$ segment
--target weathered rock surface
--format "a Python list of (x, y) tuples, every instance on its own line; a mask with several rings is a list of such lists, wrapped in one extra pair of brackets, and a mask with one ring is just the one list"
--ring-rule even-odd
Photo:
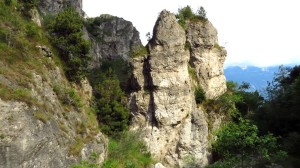
[(92, 46), (93, 57), (91, 63), (91, 68), (99, 68), (103, 59), (107, 59), (111, 60), (116, 59), (122, 59), (126, 61), (130, 58), (131, 51), (142, 46), (142, 44), (139, 37), (139, 33), (136, 29), (131, 22), (127, 21), (122, 18), (117, 17), (106, 14), (101, 15), (101, 16), (94, 18), (93, 22), (88, 25), (87, 28), (93, 47)]
[(206, 97), (210, 99), (214, 99), (222, 94), (226, 91), (226, 81), (223, 70), (223, 66), (227, 53), (224, 47), (219, 46), (218, 42), (217, 31), (209, 21), (199, 21), (197, 22), (192, 22), (188, 24), (187, 33), (187, 40), (191, 46), (190, 50), (191, 54), (190, 62), (193, 68), (195, 68), (199, 83), (206, 93)]
[(83, 15), (82, 6), (82, 0), (40, 0), (38, 4), (38, 8), (44, 15), (51, 14), (55, 14), (64, 9), (68, 7), (72, 7), (76, 9), (77, 11)]
[[(168, 167), (183, 167), (187, 165), (189, 161), (195, 160), (195, 164), (201, 167), (209, 163), (211, 155), (209, 148), (209, 133), (207, 120), (207, 116), (201, 108), (196, 105), (194, 94), (194, 81), (190, 76), (188, 71), (189, 61), (197, 71), (198, 83), (203, 87), (206, 93), (209, 98), (215, 98), (220, 95), (226, 90), (225, 79), (223, 75), (223, 64), (226, 54), (224, 49), (215, 47), (217, 40), (217, 32), (209, 22), (203, 23), (199, 21), (193, 25), (189, 25), (187, 32), (176, 22), (175, 15), (165, 10), (161, 12), (155, 25), (152, 38), (147, 46), (149, 51), (148, 55), (141, 56), (132, 60), (133, 72), (133, 83), (135, 90), (131, 95), (130, 106), (133, 118), (131, 129), (140, 129), (145, 141), (154, 157), (159, 160)], [(189, 51), (185, 49), (186, 42), (190, 42), (191, 46)], [(206, 77), (200, 75), (209, 73), (213, 75)]]
[[(43, 74), (37, 73), (32, 74), (33, 82), (29, 83), (31, 90), (30, 95), (35, 98), (37, 103), (30, 104), (20, 101), (10, 101), (0, 99), (0, 167), (8, 168), (17, 167), (29, 168), (36, 167), (46, 168), (69, 167), (73, 164), (86, 159), (94, 153), (99, 154), (98, 163), (102, 162), (106, 155), (107, 147), (107, 139), (99, 132), (97, 124), (93, 125), (87, 123), (92, 121), (84, 108), (78, 109), (71, 105), (63, 105), (58, 91), (55, 92), (53, 88), (63, 87), (61, 88), (71, 87), (61, 73), (58, 67), (48, 69), (45, 65), (46, 69)], [(83, 81), (83, 86), (78, 86), (79, 90), (83, 90), (82, 93), (78, 92), (83, 97), (90, 97), (88, 83)], [(7, 80), (0, 80), (0, 84), (10, 87), (18, 88), (20, 86), (8, 84)], [(79, 89), (83, 87), (86, 89)]]

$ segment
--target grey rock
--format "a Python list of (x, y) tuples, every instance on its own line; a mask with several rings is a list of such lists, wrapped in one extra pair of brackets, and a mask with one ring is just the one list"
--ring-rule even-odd
[[(107, 140), (104, 135), (92, 128), (88, 127), (83, 127), (80, 133), (77, 128), (80, 124), (89, 122), (87, 114), (83, 111), (78, 111), (73, 107), (65, 108), (53, 88), (54, 85), (64, 87), (66, 86), (71, 87), (66, 79), (61, 74), (60, 68), (54, 68), (45, 70), (43, 76), (36, 73), (31, 74), (33, 79), (32, 83), (28, 83), (31, 89), (31, 94), (36, 100), (37, 104), (27, 104), (21, 101), (16, 101), (0, 100), (0, 167), (9, 168), (13, 167), (34, 168), (58, 168), (56, 167), (66, 168), (85, 159), (93, 153), (99, 153), (98, 163), (102, 163), (107, 154)], [(82, 150), (79, 146), (79, 153), (75, 155), (71, 153), (72, 147), (75, 147), (78, 142), (82, 143)], [(8, 79), (2, 79), (3, 83), (9, 84)], [(83, 85), (88, 85), (85, 81)], [(90, 94), (83, 91), (88, 96)]]
[[(220, 95), (226, 90), (225, 79), (223, 76), (222, 66), (227, 52), (221, 48), (216, 48), (217, 36), (216, 31), (209, 22), (203, 25), (197, 23), (194, 27), (190, 24), (186, 32), (177, 22), (174, 14), (164, 10), (160, 14), (154, 28), (152, 38), (147, 45), (148, 51), (147, 55), (132, 59), (131, 63), (133, 68), (133, 84), (135, 89), (130, 96), (129, 106), (133, 116), (131, 130), (141, 130), (144, 140), (153, 156), (167, 167), (187, 167), (189, 163), (186, 163), (187, 158), (191, 158), (199, 168), (208, 164), (211, 159), (211, 154), (209, 148), (209, 133), (208, 120), (213, 117), (207, 115), (202, 108), (196, 105), (194, 94), (194, 85), (201, 85), (209, 98), (215, 98)], [(188, 71), (188, 67), (191, 62), (197, 72), (197, 81), (193, 80)], [(216, 114), (215, 118), (213, 127), (219, 127), (219, 119)], [(202, 77), (200, 74), (208, 73), (213, 74), (212, 77)], [(185, 50), (186, 42), (190, 42), (191, 46), (190, 50)], [(214, 87), (221, 87), (219, 91)], [(221, 81), (215, 81), (216, 78)]]
[(41, 53), (46, 57), (52, 57), (53, 54), (51, 50), (46, 46), (35, 46), (40, 49)]
[(164, 168), (166, 167), (162, 165), (164, 164), (159, 163), (156, 163), (154, 166), (154, 168)]
[(89, 36), (92, 42), (92, 52), (93, 57), (91, 63), (91, 68), (99, 68), (103, 59), (107, 59), (111, 60), (116, 59), (122, 59), (126, 61), (130, 60), (130, 55), (132, 50), (142, 47), (142, 44), (139, 37), (139, 33), (136, 29), (131, 22), (127, 21), (122, 18), (120, 18), (106, 14), (98, 17), (94, 18), (94, 22), (90, 24), (87, 28), (88, 32), (89, 32)]
[(217, 35), (217, 31), (209, 21), (202, 21), (192, 22), (188, 24), (187, 29), (187, 42), (189, 42), (191, 46), (190, 51), (191, 55), (190, 62), (193, 68), (195, 68), (198, 79), (197, 83), (201, 84), (199, 85), (205, 90), (207, 99), (213, 99), (218, 97), (223, 94), (226, 90), (226, 79), (224, 75), (223, 66), (227, 53), (224, 47), (219, 46), (218, 41)]
[(52, 15), (56, 14), (62, 10), (68, 7), (72, 7), (78, 11), (83, 17), (84, 13), (82, 10), (82, 0), (40, 0), (38, 4), (38, 8), (44, 16), (45, 15)]

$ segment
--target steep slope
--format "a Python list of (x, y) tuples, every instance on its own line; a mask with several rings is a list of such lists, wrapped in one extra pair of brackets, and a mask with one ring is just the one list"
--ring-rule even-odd
[(79, 84), (71, 84), (65, 77), (58, 59), (54, 53), (42, 29), (26, 17), (21, 16), (20, 10), (16, 10), (16, 0), (10, 5), (6, 5), (1, 0), (0, 5), (0, 66), (0, 138), (0, 167), (69, 167), (73, 164), (85, 159), (92, 155), (98, 155), (96, 162), (101, 163), (106, 155), (107, 139), (99, 132), (97, 122), (93, 111), (89, 105), (91, 98), (91, 88), (88, 81), (84, 80)]
[[(133, 59), (133, 84), (136, 90), (131, 94), (130, 105), (131, 111), (133, 115), (132, 128), (142, 130), (144, 139), (154, 157), (159, 160), (172, 167), (177, 166), (182, 167), (186, 158), (195, 158), (197, 166), (202, 166), (208, 164), (211, 154), (209, 150), (209, 133), (206, 115), (202, 108), (196, 105), (194, 94), (194, 89), (198, 84), (203, 87), (208, 98), (216, 98), (226, 91), (225, 79), (222, 68), (226, 53), (223, 48), (217, 48), (215, 45), (217, 41), (216, 31), (212, 26), (210, 22), (205, 22), (199, 21), (189, 25), (186, 35), (185, 31), (177, 22), (174, 14), (164, 10), (160, 14), (153, 31), (153, 37), (147, 46), (149, 53)], [(197, 72), (197, 79), (193, 79), (188, 69), (190, 61)], [(190, 51), (185, 49), (187, 41), (191, 43)], [(213, 75), (204, 76), (209, 73)]]

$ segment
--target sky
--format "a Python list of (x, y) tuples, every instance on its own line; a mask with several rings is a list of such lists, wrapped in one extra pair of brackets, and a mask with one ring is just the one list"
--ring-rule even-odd
[(129, 0), (125, 1), (121, 0), (83, 0), (83, 9), (88, 17), (95, 17), (104, 14), (109, 14), (120, 17), (132, 22), (139, 32), (143, 44), (147, 44), (146, 35), (147, 32), (152, 32), (155, 22), (160, 12), (165, 9), (175, 13), (181, 8), (190, 5), (195, 12), (200, 6), (204, 7), (207, 13), (207, 17), (218, 31), (219, 43), (227, 49), (227, 57), (225, 63), (225, 67), (236, 65), (243, 66), (255, 66), (262, 67), (285, 64), (300, 64), (300, 10), (300, 0), (150, 0)]

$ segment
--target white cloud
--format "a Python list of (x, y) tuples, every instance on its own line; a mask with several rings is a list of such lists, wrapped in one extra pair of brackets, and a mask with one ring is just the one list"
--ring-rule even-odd
[(265, 66), (277, 64), (300, 63), (300, 49), (299, 45), (300, 33), (300, 24), (298, 20), (300, 13), (298, 0), (232, 0), (171, 0), (154, 0), (150, 1), (140, 0), (130, 0), (126, 1), (116, 0), (83, 0), (83, 8), (89, 17), (94, 17), (106, 13), (121, 17), (132, 22), (139, 32), (143, 43), (147, 43), (145, 34), (152, 31), (154, 25), (160, 11), (166, 9), (173, 12), (177, 12), (177, 8), (189, 5), (195, 10), (202, 5), (206, 9), (208, 17), (217, 29), (219, 33), (219, 43), (225, 46), (228, 52), (228, 56), (226, 60), (226, 65), (239, 64), (255, 65), (260, 66)]

